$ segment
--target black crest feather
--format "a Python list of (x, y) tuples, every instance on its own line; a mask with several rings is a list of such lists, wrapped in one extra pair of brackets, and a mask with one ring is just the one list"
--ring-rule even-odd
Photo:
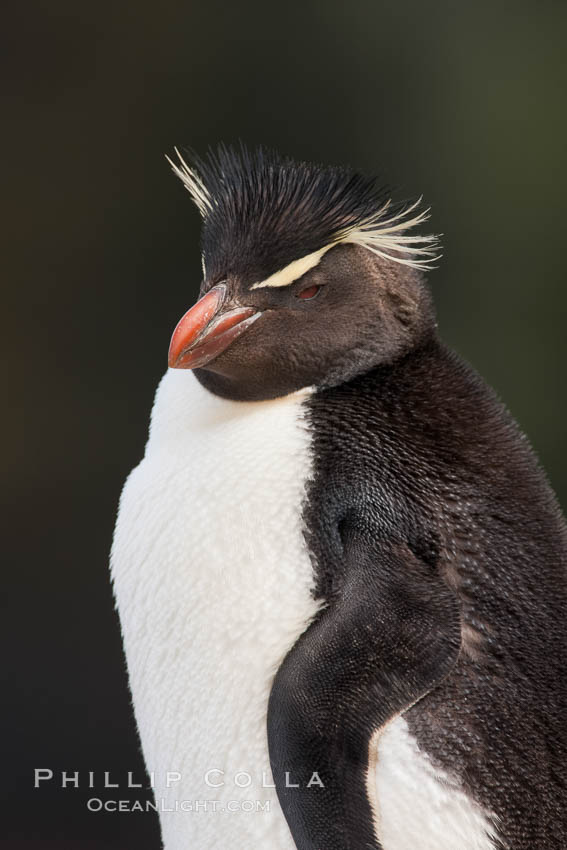
[[(203, 258), (207, 279), (214, 282), (229, 275), (239, 276), (251, 283), (265, 279), (291, 262), (334, 242), (344, 241), (359, 242), (382, 256), (414, 266), (424, 266), (425, 259), (410, 259), (417, 254), (424, 254), (428, 260), (432, 257), (434, 237), (404, 236), (403, 231), (427, 218), (427, 210), (408, 222), (407, 214), (416, 208), (417, 204), (390, 204), (388, 187), (378, 185), (376, 179), (359, 174), (349, 168), (298, 162), (263, 147), (250, 151), (241, 144), (238, 148), (222, 145), (202, 158), (189, 152), (190, 166), (179, 153), (180, 164), (170, 163), (192, 196), (203, 217), (202, 244)], [(410, 243), (428, 243), (425, 248)]]

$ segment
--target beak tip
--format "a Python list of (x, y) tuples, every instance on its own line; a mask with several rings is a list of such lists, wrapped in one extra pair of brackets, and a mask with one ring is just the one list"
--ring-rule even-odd
[(180, 351), (178, 350), (178, 346), (174, 346), (174, 338), (173, 336), (169, 346), (167, 362), (168, 364), (168, 368), (177, 368), (180, 358)]
[(184, 351), (176, 346), (171, 345), (168, 354), (167, 362), (168, 368), (173, 369), (184, 369), (183, 361)]
[(176, 363), (178, 359), (177, 352), (174, 352), (174, 348), (173, 344), (175, 339), (172, 337), (168, 351), (167, 362), (169, 368), (175, 368)]

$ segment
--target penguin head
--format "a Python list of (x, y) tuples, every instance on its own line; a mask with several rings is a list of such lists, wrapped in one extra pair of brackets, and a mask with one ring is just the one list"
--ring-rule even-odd
[(344, 168), (298, 163), (261, 148), (253, 152), (222, 146), (203, 159), (194, 157), (190, 167), (182, 158), (171, 166), (189, 191), (203, 218), (202, 251), (203, 278), (198, 302), (182, 317), (173, 334), (169, 352), (169, 367), (193, 370), (204, 387), (223, 397), (240, 400), (265, 400), (285, 395), (303, 388), (333, 386), (404, 355), (434, 332), (435, 319), (423, 272), (436, 257), (437, 237), (407, 234), (428, 218), (428, 210), (418, 211), (419, 202), (394, 204), (376, 181)]

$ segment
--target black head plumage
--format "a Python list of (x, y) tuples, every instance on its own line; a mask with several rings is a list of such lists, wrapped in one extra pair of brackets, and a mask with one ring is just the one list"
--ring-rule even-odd
[[(402, 222), (418, 204), (391, 204), (387, 187), (377, 185), (376, 179), (364, 176), (346, 167), (328, 166), (295, 161), (263, 147), (251, 151), (242, 145), (235, 147), (220, 145), (215, 151), (210, 150), (204, 158), (189, 153), (190, 165), (179, 155), (179, 164), (170, 163), (189, 191), (203, 217), (202, 250), (207, 280), (212, 283), (231, 275), (254, 282), (265, 279), (291, 262), (334, 242), (345, 241), (358, 242), (386, 257), (385, 250), (394, 254), (391, 258), (412, 265), (424, 265), (425, 259), (410, 260), (417, 254), (424, 254), (427, 260), (433, 256), (433, 237), (404, 237), (402, 231), (427, 218), (426, 210), (410, 221)], [(418, 240), (427, 243), (426, 248), (404, 244)], [(383, 238), (376, 242), (378, 232)]]

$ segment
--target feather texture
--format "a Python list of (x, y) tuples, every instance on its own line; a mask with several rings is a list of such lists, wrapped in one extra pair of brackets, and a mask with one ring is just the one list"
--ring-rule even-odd
[(422, 201), (393, 203), (387, 188), (379, 185), (376, 179), (359, 174), (347, 168), (298, 162), (261, 147), (251, 151), (242, 146), (235, 148), (222, 145), (202, 158), (192, 153), (190, 166), (177, 150), (179, 164), (169, 161), (174, 171), (189, 192), (203, 219), (202, 246), (207, 278), (213, 283), (229, 275), (239, 276), (253, 284), (267, 279), (303, 257), (343, 242), (359, 244), (382, 258), (418, 269), (428, 269), (437, 258), (438, 238), (432, 235), (408, 235), (408, 231), (420, 225), (429, 218), (429, 209), (418, 210)]

